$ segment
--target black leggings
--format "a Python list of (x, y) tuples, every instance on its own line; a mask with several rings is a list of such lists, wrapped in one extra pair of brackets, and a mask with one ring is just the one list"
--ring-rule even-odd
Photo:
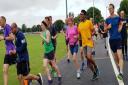
[(127, 39), (124, 40), (123, 38), (122, 43), (122, 51), (123, 55), (126, 55), (127, 57)]

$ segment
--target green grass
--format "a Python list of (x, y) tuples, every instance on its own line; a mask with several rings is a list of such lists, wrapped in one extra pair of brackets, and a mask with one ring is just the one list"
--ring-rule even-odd
[[(32, 74), (36, 74), (40, 72), (44, 74), (43, 61), (43, 52), (44, 54), (43, 46), (41, 44), (41, 39), (39, 35), (29, 34), (26, 35), (27, 40), (29, 53), (30, 59), (30, 64), (31, 72)], [(59, 34), (57, 40), (57, 52), (56, 50), (57, 58), (57, 62), (58, 62), (64, 58), (66, 51), (66, 47), (64, 37), (62, 34)], [(3, 85), (3, 76), (2, 71), (3, 67), (3, 63), (5, 52), (5, 48), (4, 43), (2, 40), (0, 43), (0, 85)], [(17, 76), (16, 69), (15, 65), (14, 65), (10, 67), (9, 72), (9, 85), (18, 85), (18, 81)]]

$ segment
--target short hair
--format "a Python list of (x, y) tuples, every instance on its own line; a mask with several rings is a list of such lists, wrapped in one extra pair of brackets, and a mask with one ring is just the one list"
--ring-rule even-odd
[(122, 12), (126, 13), (125, 12), (124, 10), (120, 10), (120, 14)]
[(0, 17), (4, 20), (5, 20), (6, 23), (6, 18), (3, 16)]
[(15, 22), (11, 24), (14, 26), (12, 27), (17, 28), (17, 24)]
[(50, 17), (48, 16), (46, 16), (45, 19), (49, 21), (50, 21)]
[(113, 7), (113, 10), (115, 8), (114, 4), (111, 3), (108, 5)]
[(52, 18), (52, 16), (49, 16), (49, 18)]
[(74, 21), (73, 17), (69, 17), (67, 20), (67, 21), (71, 21), (74, 22)]
[(85, 10), (81, 10), (82, 14), (83, 12), (85, 16), (87, 13)]

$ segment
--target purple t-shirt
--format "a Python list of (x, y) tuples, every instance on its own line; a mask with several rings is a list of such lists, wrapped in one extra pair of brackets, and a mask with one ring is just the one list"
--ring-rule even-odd
[[(15, 49), (15, 45), (14, 45), (13, 41), (5, 40), (6, 52), (7, 56), (8, 55), (10, 50), (14, 50)], [(7, 23), (4, 28), (4, 37), (8, 37), (11, 32), (11, 28)]]
[(78, 43), (78, 38), (76, 39), (73, 37), (76, 36), (78, 37), (78, 33), (77, 26), (73, 26), (71, 29), (68, 25), (67, 27), (66, 34), (66, 39), (69, 40), (69, 45), (75, 45), (73, 44), (77, 45)]

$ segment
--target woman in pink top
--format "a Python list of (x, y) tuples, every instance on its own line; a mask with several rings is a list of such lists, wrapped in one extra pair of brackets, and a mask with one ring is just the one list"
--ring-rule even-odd
[(78, 51), (78, 33), (77, 26), (74, 25), (73, 18), (69, 17), (71, 18), (68, 18), (68, 24), (66, 32), (66, 39), (68, 40), (69, 48), (70, 46), (71, 55), (72, 53), (74, 63), (77, 70), (77, 79), (80, 79), (80, 67), (78, 63), (77, 55)]

